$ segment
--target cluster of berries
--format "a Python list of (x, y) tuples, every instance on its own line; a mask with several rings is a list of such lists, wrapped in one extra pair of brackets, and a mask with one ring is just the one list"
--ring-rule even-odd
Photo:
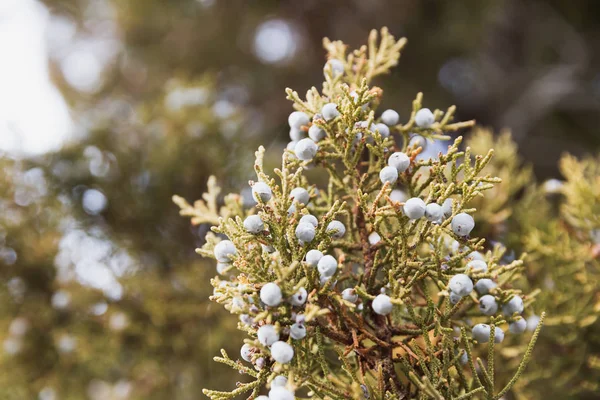
[[(336, 258), (332, 250), (346, 234), (347, 229), (344, 223), (329, 216), (317, 217), (322, 211), (311, 205), (311, 197), (315, 197), (316, 189), (305, 188), (295, 180), (288, 198), (279, 197), (280, 190), (259, 175), (260, 182), (251, 182), (251, 191), (259, 212), (240, 220), (244, 233), (243, 253), (262, 249), (260, 256), (252, 259), (261, 260), (265, 279), (259, 279), (259, 283), (240, 275), (236, 283), (221, 280), (215, 289), (218, 300), (235, 313), (240, 314), (240, 322), (251, 337), (240, 349), (241, 359), (253, 364), (256, 369), (281, 373), (294, 359), (298, 341), (308, 340), (313, 328), (309, 307), (313, 302), (313, 294), (325, 288), (334, 290), (337, 283), (334, 279), (339, 271), (353, 268), (341, 268), (346, 262), (343, 257)], [(408, 184), (418, 151), (410, 151), (412, 147), (425, 147), (425, 137), (413, 134), (410, 138), (405, 151), (390, 152), (391, 146), (382, 153), (387, 157), (387, 165), (379, 171), (379, 182), (392, 190), (388, 198), (400, 204), (402, 212), (401, 223), (416, 227), (422, 217), (425, 226), (441, 225), (442, 235), (457, 238), (451, 246), (467, 243), (475, 224), (473, 217), (462, 211), (463, 203), (454, 204), (455, 199), (442, 197), (427, 203), (420, 197), (407, 198), (403, 191), (395, 187), (399, 183)], [(479, 295), (478, 303), (481, 314), (494, 317), (500, 309), (510, 323), (510, 333), (522, 333), (527, 327), (527, 323), (520, 315), (523, 311), (523, 299), (512, 291), (504, 292), (485, 274), (489, 267), (481, 254), (473, 252), (464, 272), (452, 276), (448, 283), (448, 296), (451, 304), (456, 304), (476, 291)], [(348, 116), (340, 114), (339, 104), (328, 102), (311, 118), (306, 112), (294, 111), (288, 117), (291, 141), (287, 147), (288, 153), (306, 165), (318, 156), (320, 144), (325, 150), (328, 144), (323, 142), (332, 131), (332, 125), (337, 121), (345, 122)], [(368, 310), (377, 315), (386, 316), (392, 313), (395, 304), (402, 304), (386, 294), (389, 281), (375, 298), (362, 292), (359, 287), (345, 287), (338, 296), (358, 313)], [(358, 132), (344, 143), (349, 146), (362, 140), (362, 133), (366, 133), (371, 142), (378, 136), (390, 138), (391, 128), (398, 126), (400, 118), (396, 111), (389, 109), (382, 113), (378, 121), (370, 122), (373, 118), (355, 123), (349, 129)], [(213, 249), (219, 274), (225, 274), (239, 255), (234, 242), (226, 239), (216, 244)], [(281, 374), (271, 379), (268, 400), (294, 399), (294, 384)], [(436, 128), (436, 115), (427, 108), (421, 108), (414, 114), (414, 122), (419, 129)], [(287, 208), (290, 199), (292, 205), (287, 209), (286, 232), (282, 234), (270, 211), (284, 203)], [(476, 324), (472, 329), (473, 339), (480, 343), (488, 342), (492, 326), (485, 324)], [(287, 269), (301, 264), (304, 271), (298, 281), (287, 280), (287, 274), (273, 274), (275, 268)], [(344, 64), (337, 60), (330, 60), (326, 66), (335, 76), (344, 73)], [(383, 240), (374, 223), (367, 240), (371, 246), (376, 246)], [(495, 326), (495, 342), (502, 342), (505, 331)], [(284, 235), (286, 245), (278, 246), (273, 237), (275, 233)], [(275, 247), (283, 252), (289, 250), (285, 262)], [(350, 92), (351, 98), (358, 99), (357, 92)], [(368, 110), (368, 104), (363, 104), (361, 109)], [(375, 175), (372, 183), (378, 185)], [(344, 275), (344, 285), (349, 286)], [(266, 395), (257, 399), (266, 400)]]

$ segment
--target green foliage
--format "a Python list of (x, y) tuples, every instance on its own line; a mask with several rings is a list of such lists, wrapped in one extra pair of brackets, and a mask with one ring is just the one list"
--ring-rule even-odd
[[(304, 99), (288, 88), (288, 98), (327, 134), (318, 144), (318, 152), (312, 161), (300, 161), (292, 150), (285, 150), (275, 179), (263, 169), (264, 147), (257, 150), (255, 166), (258, 181), (266, 183), (272, 190), (272, 198), (245, 209), (238, 195), (230, 195), (212, 231), (232, 241), (238, 253), (212, 282), (215, 289), (212, 299), (242, 318), (237, 327), (247, 333), (252, 367), (225, 354), (215, 360), (255, 379), (231, 392), (204, 391), (212, 399), (232, 398), (245, 393), (255, 398), (264, 387), (269, 387), (277, 374), (287, 376), (286, 389), (299, 397), (373, 399), (458, 399), (475, 398), (498, 399), (510, 391), (523, 373), (541, 329), (541, 321), (522, 353), (521, 362), (510, 372), (502, 365), (502, 375), (497, 375), (494, 360), (499, 346), (494, 335), (520, 316), (516, 314), (484, 316), (478, 311), (478, 298), (472, 291), (453, 304), (450, 299), (449, 279), (458, 274), (465, 273), (474, 281), (486, 278), (498, 283), (491, 292), (501, 306), (515, 296), (522, 296), (528, 309), (534, 297), (516, 287), (525, 269), (522, 257), (507, 263), (501, 261), (506, 249), (497, 244), (484, 255), (488, 269), (476, 270), (467, 265), (474, 252), (485, 250), (485, 239), (457, 234), (450, 226), (458, 214), (476, 212), (470, 205), (502, 180), (485, 172), (494, 152), (488, 148), (479, 156), (469, 147), (461, 151), (461, 136), (435, 159), (420, 156), (426, 141), (448, 138), (448, 133), (473, 125), (473, 121), (453, 122), (454, 108), (434, 111), (435, 123), (426, 127), (416, 125), (416, 113), (423, 108), (423, 96), (418, 93), (406, 123), (390, 127), (391, 136), (380, 135), (379, 129), (369, 130), (384, 91), (368, 85), (371, 79), (395, 66), (406, 40), (396, 40), (384, 29), (370, 34), (368, 45), (347, 54), (344, 43), (324, 40), (329, 59), (343, 64), (345, 73), (337, 73), (330, 62), (325, 65), (322, 93), (312, 87)], [(380, 182), (379, 173), (392, 151), (402, 151), (410, 157), (410, 168), (400, 173), (397, 183), (408, 196), (441, 205), (449, 198), (452, 204), (441, 220), (410, 219), (403, 210), (404, 203), (390, 198), (394, 184)], [(194, 223), (214, 222), (217, 215), (216, 196), (219, 190), (212, 180), (204, 200), (191, 205), (177, 195), (174, 200), (182, 209), (181, 214), (192, 217)], [(293, 360), (277, 362), (275, 352), (256, 338), (259, 327), (273, 324), (282, 340), (293, 347)], [(336, 257), (338, 269), (334, 276), (323, 274), (304, 260), (311, 248)], [(313, 241), (301, 243), (294, 233), (300, 217), (311, 214), (319, 220)], [(262, 302), (261, 290), (268, 283), (275, 283), (283, 292), (283, 300), (267, 306)], [(489, 343), (484, 347), (467, 333), (478, 322), (490, 323)], [(266, 228), (257, 234), (245, 232), (243, 218), (255, 214), (259, 215)], [(290, 327), (301, 313), (308, 333), (301, 341), (288, 337)], [(327, 186), (316, 188), (303, 173), (313, 168), (328, 175)], [(196, 251), (211, 258), (221, 238), (208, 233), (205, 245)], [(385, 292), (393, 305), (392, 313), (380, 312), (371, 304)], [(311, 196), (308, 205), (294, 200), (289, 193), (296, 187), (306, 188)], [(328, 121), (319, 113), (324, 104), (334, 102), (340, 115)], [(291, 305), (288, 299), (304, 287), (309, 297), (303, 305)], [(326, 229), (333, 220), (342, 221), (346, 228), (345, 236)], [(341, 297), (342, 289), (351, 288), (358, 294), (358, 304)], [(505, 202), (493, 205), (490, 212), (497, 212)], [(467, 358), (466, 366), (460, 362), (464, 352)], [(380, 239), (369, 240), (375, 231)]]
[[(539, 346), (548, 350), (538, 352), (534, 364), (517, 384), (514, 396), (524, 399), (549, 397), (562, 398), (594, 398), (599, 390), (600, 370), (598, 355), (600, 344), (599, 330), (600, 299), (597, 288), (600, 277), (599, 250), (597, 232), (600, 225), (598, 218), (600, 166), (597, 159), (589, 158), (580, 161), (570, 155), (563, 155), (559, 165), (564, 180), (551, 180), (542, 185), (537, 185), (528, 167), (516, 155), (516, 147), (507, 132), (495, 139), (489, 131), (478, 131), (468, 141), (471, 147), (485, 148), (491, 146), (496, 149), (496, 156), (488, 166), (489, 173), (508, 177), (493, 190), (498, 190), (496, 197), (487, 196), (477, 205), (480, 211), (490, 210), (490, 218), (481, 222), (490, 239), (503, 241), (512, 251), (527, 252), (527, 271), (516, 284), (524, 290), (536, 291), (534, 309), (548, 311), (544, 332), (539, 341)], [(509, 366), (522, 348), (522, 344), (511, 342), (501, 353)], [(531, 314), (526, 317), (534, 322), (537, 315)], [(494, 218), (494, 212), (503, 218)]]

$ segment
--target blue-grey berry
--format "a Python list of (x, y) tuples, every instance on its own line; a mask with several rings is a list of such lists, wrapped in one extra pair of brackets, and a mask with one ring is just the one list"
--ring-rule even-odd
[(450, 198), (446, 198), (448, 199), (445, 199), (442, 205), (442, 210), (444, 214), (445, 217), (448, 217), (452, 215), (452, 210), (453, 200)]
[(449, 299), (451, 304), (457, 304), (462, 298), (461, 296), (451, 291), (450, 294)]
[(309, 161), (313, 159), (317, 153), (318, 147), (314, 141), (308, 138), (306, 138), (299, 141), (294, 148), (294, 152), (297, 158), (303, 161)]
[(272, 389), (274, 387), (284, 387), (286, 386), (288, 381), (287, 377), (286, 377), (282, 375), (278, 375), (272, 380), (271, 385)]
[(269, 325), (264, 325), (259, 328), (257, 332), (257, 337), (260, 343), (265, 346), (269, 346), (279, 340), (279, 334), (273, 325), (267, 324)]
[(490, 279), (484, 278), (486, 279), (481, 279), (477, 281), (474, 287), (477, 292), (481, 295), (483, 295), (488, 294), (491, 290), (497, 286), (495, 282), (494, 282)]
[(307, 298), (307, 292), (305, 288), (301, 287), (295, 294), (291, 296), (290, 301), (290, 303), (294, 306), (301, 306), (306, 302)]
[(435, 121), (434, 115), (429, 108), (421, 108), (415, 115), (415, 122), (419, 127), (424, 128), (428, 128), (432, 126)]
[(407, 197), (406, 193), (401, 190), (397, 189), (394, 189), (390, 194), (390, 196), (389, 196), (392, 201), (398, 202), (402, 202), (406, 201)]
[(261, 244), (261, 247), (264, 252), (271, 253), (275, 252), (275, 248), (273, 246), (269, 245)]
[(380, 181), (385, 184), (386, 183), (394, 184), (397, 181), (398, 177), (398, 172), (396, 168), (389, 166), (382, 168), (379, 174)]
[(250, 215), (244, 220), (243, 225), (246, 231), (250, 233), (256, 234), (262, 232), (264, 229), (264, 223), (260, 217), (261, 216), (255, 215)]
[(262, 370), (266, 365), (266, 361), (264, 357), (259, 357), (255, 362), (255, 368), (258, 370)]
[(266, 203), (271, 199), (272, 195), (272, 191), (270, 187), (266, 183), (262, 182), (256, 182), (252, 187), (252, 194), (255, 201), (259, 202), (259, 200)]
[(248, 362), (251, 362), (251, 356), (254, 349), (253, 347), (248, 344), (245, 344), (241, 347), (240, 354), (242, 358), (242, 359)]
[(339, 116), (340, 114), (335, 103), (326, 103), (322, 108), (321, 113), (326, 121), (329, 121)]
[(462, 365), (466, 365), (468, 362), (468, 356), (466, 352), (467, 351), (462, 350), (462, 352), (460, 356), (460, 362)]
[(306, 328), (304, 324), (300, 324), (296, 323), (290, 327), (290, 337), (295, 340), (300, 340), (305, 338), (306, 334)]
[(438, 224), (442, 222), (443, 214), (442, 208), (439, 204), (435, 203), (430, 203), (426, 205), (425, 215), (426, 219), (434, 223)]
[(523, 312), (524, 308), (524, 304), (522, 299), (520, 296), (514, 295), (508, 302), (504, 304), (502, 308), (504, 315), (508, 316), (512, 316), (515, 313), (521, 314)]
[(386, 138), (390, 136), (390, 131), (388, 126), (382, 123), (378, 123), (373, 125), (371, 131), (375, 130), (384, 138)]
[(389, 126), (394, 126), (398, 124), (399, 120), (399, 114), (395, 111), (391, 109), (388, 109), (383, 112), (381, 116), (381, 119), (383, 123)]
[(338, 239), (342, 238), (345, 234), (346, 233), (346, 229), (343, 223), (339, 221), (335, 220), (329, 223), (326, 229), (326, 232), (332, 235), (333, 238)]
[(335, 77), (344, 73), (344, 64), (341, 60), (335, 59), (329, 59), (325, 65), (325, 68), (331, 68), (333, 72), (333, 76)]
[(276, 388), (272, 388), (269, 392), (269, 400), (295, 400), (295, 397), (294, 393), (290, 391), (283, 387), (274, 387)]
[(321, 277), (326, 277), (328, 278), (334, 275), (336, 271), (338, 266), (338, 262), (333, 256), (329, 255), (324, 255), (318, 262), (317, 267)]
[(304, 314), (297, 314), (295, 320), (296, 323), (300, 324), (304, 324), (306, 318)]
[(489, 342), (490, 333), (491, 331), (491, 327), (487, 324), (476, 324), (472, 329), (472, 336), (477, 342), (481, 343), (485, 343)]
[(411, 136), (408, 143), (408, 147), (416, 148), (421, 147), (424, 152), (427, 147), (427, 141), (423, 136), (414, 134), (416, 135)]
[(452, 218), (451, 226), (452, 230), (456, 235), (464, 237), (469, 236), (470, 232), (471, 232), (475, 225), (474, 219), (471, 215), (464, 213), (460, 213)]
[(509, 331), (512, 333), (516, 334), (520, 334), (524, 332), (527, 328), (527, 322), (524, 318), (520, 318), (509, 324)]
[(293, 140), (289, 142), (286, 147), (287, 150), (294, 151), (295, 147), (297, 143), (297, 141), (293, 141)]
[(472, 291), (474, 286), (472, 281), (467, 275), (463, 274), (457, 274), (452, 277), (449, 282), (449, 289), (453, 292), (462, 297), (469, 295)]
[(420, 218), (424, 216), (426, 209), (426, 204), (422, 199), (414, 197), (415, 198), (408, 199), (405, 204), (403, 208), (405, 215), (409, 218), (415, 220)]
[(303, 216), (302, 216), (299, 221), (299, 223), (307, 223), (312, 225), (316, 228), (318, 225), (318, 221), (316, 217), (312, 215), (308, 214)]
[(352, 303), (356, 303), (358, 300), (358, 295), (355, 289), (353, 288), (347, 288), (342, 291), (342, 297), (343, 299)]
[(294, 203), (292, 203), (288, 209), (287, 212), (287, 216), (290, 217), (297, 211), (296, 204)]
[(315, 124), (314, 124), (309, 128), (308, 132), (308, 136), (314, 141), (317, 142), (323, 139), (326, 135), (326, 131)]
[(304, 138), (306, 138), (306, 132), (300, 129), (296, 128), (290, 128), (289, 134), (290, 140), (296, 142)]
[(494, 296), (488, 295), (483, 295), (479, 300), (479, 308), (481, 312), (485, 315), (490, 316), (495, 314), (498, 310), (498, 305)]
[(282, 299), (282, 293), (280, 287), (275, 283), (271, 282), (266, 284), (261, 288), (260, 293), (260, 298), (262, 302), (268, 306), (273, 306), (271, 307), (277, 306), (281, 303)]
[(301, 187), (297, 187), (293, 189), (292, 189), (290, 193), (290, 197), (294, 200), (302, 204), (306, 205), (309, 201), (310, 197), (308, 191), (305, 189)]
[(504, 339), (505, 334), (503, 330), (500, 328), (496, 326), (494, 332), (494, 342), (497, 343), (502, 343)]
[(271, 347), (271, 355), (274, 360), (282, 364), (286, 364), (290, 362), (294, 356), (294, 352), (293, 347), (285, 342), (281, 341), (276, 341), (278, 342), (273, 343)]
[(320, 286), (323, 287), (329, 282), (330, 283), (329, 285), (332, 289), (336, 282), (331, 279), (334, 279), (330, 276), (326, 276), (320, 275)]
[(237, 256), (237, 251), (233, 242), (227, 240), (223, 240), (216, 245), (215, 244), (214, 251), (214, 255), (217, 260), (222, 263), (228, 263), (232, 261), (232, 257)]
[(377, 232), (373, 232), (368, 236), (368, 240), (371, 245), (374, 245), (380, 242), (381, 241), (381, 237)]
[(307, 252), (305, 257), (305, 261), (310, 265), (314, 267), (315, 266), (317, 266), (318, 262), (322, 259), (323, 255), (323, 253), (318, 250), (314, 249)]
[(411, 162), (409, 156), (402, 152), (393, 152), (388, 159), (388, 165), (395, 168), (399, 173), (406, 171), (409, 167)]
[(308, 223), (301, 223), (297, 225), (295, 230), (295, 234), (298, 240), (302, 242), (307, 243), (311, 242), (314, 238), (316, 234), (315, 228), (312, 224)]
[(247, 314), (241, 314), (239, 318), (241, 323), (245, 325), (252, 325), (254, 321), (252, 317), (251, 317)]
[(260, 395), (254, 400), (270, 400), (268, 396), (264, 395)]
[[(470, 255), (466, 256), (471, 260), (476, 260), (485, 261), (485, 257), (478, 251), (474, 251), (468, 254)], [(486, 267), (487, 269), (487, 264)]]
[(386, 315), (392, 312), (393, 306), (390, 297), (384, 294), (380, 294), (376, 296), (372, 303), (372, 308), (375, 313), (381, 315)]
[(540, 321), (540, 317), (536, 315), (533, 315), (527, 319), (527, 330), (530, 331), (535, 331)]
[(231, 265), (232, 264), (228, 263), (217, 262), (217, 264), (216, 269), (218, 274), (223, 275), (225, 272)]
[(476, 272), (486, 272), (488, 268), (487, 264), (485, 261), (479, 260), (472, 260), (467, 263), (467, 268), (471, 269)]
[(289, 115), (288, 119), (289, 127), (299, 129), (303, 126), (309, 124), (310, 120), (309, 116), (305, 113), (300, 111), (294, 111)]

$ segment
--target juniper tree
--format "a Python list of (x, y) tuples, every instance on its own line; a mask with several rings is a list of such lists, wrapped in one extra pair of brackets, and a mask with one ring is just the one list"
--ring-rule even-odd
[[(213, 233), (206, 234), (206, 244), (196, 251), (204, 256), (217, 258), (219, 275), (211, 281), (215, 291), (211, 298), (239, 317), (238, 328), (247, 333), (239, 357), (222, 352), (215, 360), (253, 378), (229, 393), (206, 389), (204, 394), (214, 399), (233, 398), (241, 394), (254, 398), (269, 388), (269, 399), (284, 399), (297, 397), (402, 399), (499, 398), (511, 390), (527, 364), (540, 329), (544, 314), (510, 379), (496, 380), (494, 357), (511, 324), (516, 322), (533, 299), (511, 284), (524, 272), (523, 257), (503, 264), (504, 247), (496, 246), (484, 254), (485, 240), (472, 235), (476, 210), (469, 205), (501, 180), (483, 171), (493, 157), (493, 149), (477, 155), (468, 147), (462, 151), (460, 135), (444, 152), (428, 158), (423, 152), (432, 141), (449, 139), (448, 134), (473, 126), (473, 121), (453, 122), (455, 109), (429, 111), (420, 92), (401, 123), (395, 112), (378, 110), (384, 90), (372, 85), (372, 80), (396, 66), (406, 39), (396, 39), (385, 29), (372, 32), (366, 45), (349, 53), (343, 42), (324, 40), (327, 58), (322, 89), (311, 88), (303, 99), (290, 88), (286, 93), (295, 110), (289, 117), (291, 142), (283, 153), (281, 166), (270, 175), (264, 168), (265, 149), (261, 146), (256, 153), (256, 181), (249, 181), (256, 203), (249, 208), (238, 194), (228, 194), (221, 206), (218, 202), (219, 188), (214, 177), (209, 180), (208, 192), (192, 205), (179, 196), (174, 197), (183, 215), (191, 217), (194, 224), (211, 224)], [(492, 296), (497, 311), (482, 313), (477, 288), (489, 281), (484, 294)], [(327, 175), (327, 185), (313, 185), (306, 173)], [(306, 191), (309, 198), (292, 193)]]

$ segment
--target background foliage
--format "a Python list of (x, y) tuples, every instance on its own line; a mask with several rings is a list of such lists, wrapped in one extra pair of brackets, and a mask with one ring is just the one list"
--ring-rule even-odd
[[(512, 138), (481, 132), (469, 136), (469, 144), (481, 154), (496, 139), (493, 167), (506, 182), (479, 204), (477, 235), (504, 242), (517, 253), (528, 251), (531, 270), (521, 285), (544, 286), (533, 308), (548, 311), (547, 327), (539, 341), (520, 398), (597, 398), (599, 377), (598, 273), (598, 159), (600, 107), (599, 43), (600, 6), (595, 1), (478, 1), (474, 2), (396, 1), (277, 1), (46, 0), (52, 16), (68, 20), (78, 36), (105, 37), (111, 31), (116, 51), (103, 70), (102, 83), (91, 91), (79, 90), (66, 79), (58, 50), (51, 53), (52, 76), (69, 103), (81, 135), (58, 152), (24, 160), (5, 153), (0, 160), (0, 267), (1, 281), (0, 335), (5, 347), (0, 359), (0, 398), (87, 399), (200, 399), (200, 388), (229, 389), (239, 377), (209, 361), (223, 346), (233, 355), (240, 346), (231, 319), (207, 300), (214, 266), (201, 260), (193, 251), (203, 236), (179, 216), (170, 196), (175, 192), (190, 200), (199, 198), (208, 175), (215, 174), (227, 192), (246, 186), (257, 144), (281, 150), (287, 141), (286, 117), (292, 108), (282, 100), (285, 86), (303, 92), (322, 78), (322, 36), (342, 39), (353, 47), (364, 42), (369, 30), (386, 24), (395, 35), (410, 39), (400, 66), (375, 84), (386, 88), (385, 107), (409, 109), (414, 93), (423, 91), (433, 106), (458, 105), (457, 120), (473, 119), (496, 130), (511, 128)], [(272, 21), (282, 21), (295, 45), (280, 62), (270, 62), (255, 49), (256, 32)], [(583, 165), (562, 154), (568, 152), (588, 159)], [(280, 151), (272, 151), (266, 163), (275, 166)], [(89, 277), (82, 270), (104, 271)], [(544, 184), (549, 177), (567, 181)], [(507, 363), (512, 359), (507, 345)]]

